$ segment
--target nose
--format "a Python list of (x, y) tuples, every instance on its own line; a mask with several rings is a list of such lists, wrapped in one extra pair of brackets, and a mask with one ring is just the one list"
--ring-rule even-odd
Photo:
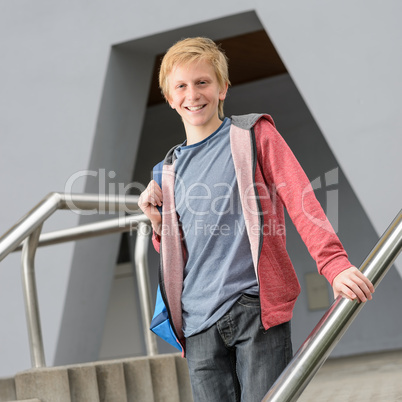
[(195, 85), (190, 85), (189, 87), (188, 85), (187, 95), (187, 99), (192, 101), (195, 100), (199, 99), (200, 95), (198, 89)]

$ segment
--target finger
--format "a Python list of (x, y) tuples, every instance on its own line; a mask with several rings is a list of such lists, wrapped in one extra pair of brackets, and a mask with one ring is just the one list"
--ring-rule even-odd
[(344, 285), (342, 285), (339, 290), (338, 293), (338, 295), (340, 295), (344, 298), (346, 298), (353, 301), (356, 300), (360, 301), (357, 296), (348, 286)]
[(355, 279), (355, 281), (351, 281), (353, 282), (347, 284), (347, 285), (350, 289), (362, 303), (372, 299), (372, 295), (369, 289), (365, 283), (359, 279)]
[(142, 206), (146, 207), (149, 205), (160, 206), (161, 204), (161, 192), (159, 191), (154, 192), (154, 187), (151, 181), (144, 192), (140, 194), (139, 201), (139, 205)]
[(338, 294), (336, 293), (343, 295), (341, 296), (350, 300), (356, 300), (359, 302), (363, 302), (367, 301), (367, 299), (364, 293), (360, 288), (353, 280), (349, 279), (344, 279), (344, 281), (340, 283), (337, 284), (334, 288), (334, 295)]
[(374, 293), (375, 291), (374, 285), (372, 283), (362, 272), (358, 270), (356, 273), (356, 274), (360, 280), (364, 283), (370, 293)]
[(159, 197), (152, 195), (150, 195), (149, 198), (149, 202), (152, 206), (156, 207), (157, 206), (161, 206), (161, 201)]
[(153, 189), (153, 191), (159, 192), (161, 195), (162, 191), (161, 188), (158, 183), (154, 180), (151, 180), (149, 184)]
[[(349, 271), (350, 275), (348, 276), (348, 280), (353, 282), (353, 284), (347, 283), (351, 288), (359, 297), (362, 301), (366, 301), (360, 297), (362, 291), (366, 299), (371, 300), (372, 298), (372, 294), (375, 290), (373, 285), (369, 279), (359, 270), (355, 267), (351, 267)], [(356, 288), (356, 284), (360, 288), (358, 289)]]
[(155, 207), (156, 205), (161, 206), (162, 204), (162, 191), (158, 184), (157, 185), (156, 181), (152, 180), (149, 185), (149, 190), (150, 198), (152, 201), (152, 203)]
[(352, 285), (352, 289), (355, 291), (357, 285), (359, 289), (356, 291), (363, 293), (365, 297), (369, 300), (373, 299), (372, 298), (372, 294), (375, 290), (373, 285), (370, 280), (359, 271), (358, 270), (352, 278), (354, 285)]

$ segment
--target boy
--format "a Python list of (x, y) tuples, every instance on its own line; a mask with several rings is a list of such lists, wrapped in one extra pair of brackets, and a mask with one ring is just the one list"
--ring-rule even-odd
[[(234, 116), (230, 119), (223, 116), (223, 104), (229, 85), (227, 58), (214, 42), (206, 38), (188, 38), (173, 45), (163, 58), (159, 78), (160, 87), (169, 105), (181, 116), (186, 131), (186, 141), (169, 152), (164, 161), (154, 167), (154, 178), (140, 197), (139, 206), (150, 219), (154, 230), (153, 240), (155, 247), (161, 254), (161, 289), (174, 332), (187, 357), (193, 394), (195, 402), (228, 401), (260, 401), (292, 357), (290, 334), (290, 320), (300, 286), (286, 250), (284, 230), (269, 232), (268, 227), (284, 228), (284, 205), (316, 262), (318, 269), (332, 284), (335, 298), (339, 295), (363, 302), (372, 297), (373, 285), (348, 260), (347, 255), (325, 216), (310, 187), (309, 181), (292, 153), (275, 128), (269, 115)], [(319, 226), (308, 219), (312, 215), (320, 220)]]

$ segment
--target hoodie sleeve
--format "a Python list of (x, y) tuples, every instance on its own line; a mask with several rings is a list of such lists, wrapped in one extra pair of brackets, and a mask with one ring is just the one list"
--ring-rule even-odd
[(282, 202), (312, 257), (316, 262), (319, 273), (325, 276), (331, 285), (335, 277), (344, 270), (352, 266), (344, 249), (338, 237), (334, 231), (315, 195), (309, 180), (293, 153), (282, 137), (277, 131), (271, 118), (267, 117), (258, 121), (254, 128), (257, 146), (257, 157), (267, 182), (274, 184), (278, 195)]

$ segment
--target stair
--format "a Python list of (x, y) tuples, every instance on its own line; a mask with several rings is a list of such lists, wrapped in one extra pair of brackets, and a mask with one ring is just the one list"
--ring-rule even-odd
[(4, 378), (0, 379), (0, 400), (1, 402), (6, 401), (12, 401), (16, 399), (16, 395), (15, 384), (14, 378)]
[(98, 362), (75, 365), (33, 369), (16, 374), (15, 379), (6, 379), (0, 380), (0, 402), (10, 402), (18, 400), (18, 402), (145, 402), (193, 402), (186, 360), (177, 354), (163, 355)]

